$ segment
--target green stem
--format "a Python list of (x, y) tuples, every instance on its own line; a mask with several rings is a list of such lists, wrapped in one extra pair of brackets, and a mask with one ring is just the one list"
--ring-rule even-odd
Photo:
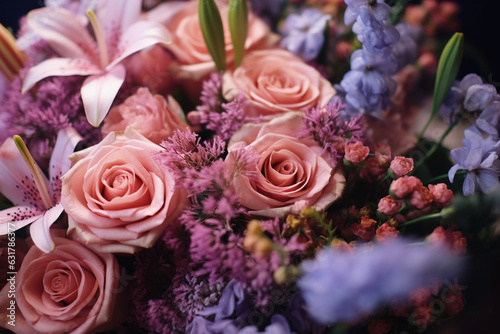
[[(442, 179), (448, 180), (447, 179), (449, 178), (448, 174), (443, 174), (438, 176), (437, 176), (427, 181), (426, 183), (429, 184), (433, 183)], [(468, 171), (464, 169), (460, 170), (458, 170), (455, 175), (465, 175)]]
[[(454, 124), (450, 125), (440, 138), (426, 153), (422, 160), (421, 160), (415, 165), (414, 170), (414, 171), (424, 164), (427, 159), (433, 154), (442, 143), (448, 134), (449, 134), (456, 124), (455, 122)], [(427, 126), (427, 124), (425, 128), (424, 126), (424, 131)], [(419, 140), (420, 142), (420, 137)]]
[(419, 217), (404, 223), (399, 225), (401, 227), (410, 225), (423, 221), (439, 218), (443, 217), (442, 216), (441, 212), (436, 213)]

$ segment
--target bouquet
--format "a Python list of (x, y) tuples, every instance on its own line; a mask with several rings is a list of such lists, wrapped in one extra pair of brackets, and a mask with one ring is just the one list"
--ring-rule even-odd
[(46, 0), (42, 8), (34, 9), (21, 19), (17, 34), (0, 26), (0, 327), (16, 333), (419, 333), (439, 326), (464, 311), (477, 283), (471, 276), (477, 259), (491, 256), (498, 248), (500, 98), (495, 87), (474, 73), (459, 77), (466, 36), (458, 31), (458, 4), (446, 1), (426, 0), (414, 5), (408, 1), (358, 0), (263, 1), (227, 0), (170, 1), (150, 0)]

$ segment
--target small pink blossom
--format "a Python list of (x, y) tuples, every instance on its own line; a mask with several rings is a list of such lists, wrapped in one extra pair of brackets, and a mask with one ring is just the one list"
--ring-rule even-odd
[(411, 194), (415, 190), (417, 186), (422, 186), (422, 182), (417, 178), (413, 176), (404, 176), (395, 180), (391, 183), (390, 190), (397, 198), (403, 198)]
[(463, 310), (465, 301), (464, 302), (464, 297), (461, 289), (457, 286), (451, 286), (448, 291), (444, 293), (445, 309), (446, 314), (451, 316), (455, 315), (459, 313)]
[(380, 242), (386, 242), (392, 240), (398, 236), (399, 232), (396, 228), (392, 226), (387, 223), (385, 223), (376, 229), (376, 239)]
[(362, 240), (367, 241), (372, 240), (375, 234), (375, 229), (376, 221), (366, 216), (364, 216), (363, 218), (362, 216), (360, 223), (351, 225), (351, 229), (352, 233), (357, 236)]
[(379, 200), (378, 207), (378, 211), (388, 216), (392, 216), (393, 215), (401, 209), (404, 203), (404, 201), (395, 199), (390, 196), (387, 196)]
[(433, 198), (428, 188), (422, 185), (417, 185), (411, 195), (410, 202), (411, 205), (419, 209), (424, 209), (430, 206), (430, 205), (433, 201)]
[(434, 202), (436, 203), (438, 207), (445, 207), (449, 205), (451, 201), (453, 201), (454, 198), (453, 193), (450, 189), (448, 189), (446, 184), (442, 183), (438, 183), (440, 184), (433, 185), (431, 184), (428, 186), (429, 190)]
[(438, 246), (445, 246), (455, 254), (463, 254), (466, 252), (467, 244), (467, 240), (463, 236), (460, 231), (445, 230), (442, 226), (438, 226), (429, 236), (428, 239), (431, 244)]
[(391, 161), (390, 168), (394, 174), (398, 177), (400, 177), (406, 175), (413, 170), (414, 165), (413, 160), (412, 158), (408, 158), (400, 156), (397, 156)]
[(365, 147), (362, 142), (359, 141), (357, 142), (350, 143), (345, 146), (345, 154), (344, 158), (349, 162), (353, 163), (354, 164), (358, 164), (365, 160), (367, 157), (369, 153), (369, 149), (366, 145)]

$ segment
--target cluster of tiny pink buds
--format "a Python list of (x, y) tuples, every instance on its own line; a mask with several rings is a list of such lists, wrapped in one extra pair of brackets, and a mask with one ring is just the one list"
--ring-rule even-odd
[(393, 181), (390, 186), (390, 191), (397, 199), (401, 199), (406, 197), (412, 193), (418, 186), (423, 186), (422, 182), (417, 177), (411, 176), (403, 176)]

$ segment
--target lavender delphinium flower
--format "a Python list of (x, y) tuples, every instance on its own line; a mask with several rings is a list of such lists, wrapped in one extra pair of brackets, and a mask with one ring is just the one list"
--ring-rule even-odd
[(376, 118), (383, 118), (382, 112), (392, 105), (390, 97), (395, 93), (396, 83), (389, 77), (396, 72), (398, 65), (392, 53), (393, 46), (399, 41), (400, 37), (398, 30), (388, 24), (389, 14), (393, 9), (381, 0), (346, 0), (347, 7), (344, 18), (345, 23), (349, 24), (355, 21), (352, 29), (356, 34), (359, 41), (363, 43), (362, 49), (355, 51), (351, 56), (351, 71), (345, 74), (340, 84), (340, 94), (347, 103), (345, 116), (352, 117), (360, 113), (370, 115)]
[(345, 94), (345, 98), (347, 105), (348, 113), (353, 115), (368, 114), (377, 118), (382, 118), (383, 116), (381, 112), (391, 105), (390, 96), (396, 91), (396, 82), (389, 76), (394, 72), (397, 67), (396, 62), (392, 59), (383, 54), (367, 54), (362, 50), (356, 50), (351, 57), (351, 71), (346, 73), (340, 84)]
[[(461, 81), (454, 84), (439, 111), (440, 116), (449, 124), (452, 124), (456, 122), (456, 116), (461, 112), (474, 113), (481, 112), (494, 102), (500, 100), (495, 87), (489, 84), (484, 84), (482, 79), (477, 74), (467, 74)], [(483, 117), (485, 120), (487, 117)]]
[(500, 150), (500, 141), (493, 140), (491, 136), (484, 139), (475, 126), (464, 131), (465, 137), (461, 144), (464, 146), (453, 149), (450, 153), (456, 164), (448, 171), (450, 182), (453, 182), (455, 175), (457, 171), (463, 169), (468, 171), (463, 184), (463, 192), (465, 196), (472, 195), (475, 191), (477, 184), (483, 193), (487, 193), (499, 185), (500, 165), (498, 158)]
[(304, 276), (298, 280), (298, 285), (306, 304), (306, 308), (311, 317), (324, 324), (355, 321), (397, 298), (406, 298), (411, 290), (434, 283), (436, 279), (440, 279), (457, 274), (460, 262), (458, 258), (451, 255), (441, 249), (437, 249), (428, 244), (416, 244), (412, 245), (398, 240), (385, 244), (359, 246), (353, 252), (342, 252), (331, 249), (325, 249), (317, 253), (316, 259), (303, 262), (302, 269)]
[(281, 46), (305, 60), (308, 61), (315, 59), (318, 55), (322, 48), (324, 43), (324, 31), (326, 27), (326, 23), (332, 19), (330, 15), (323, 14), (321, 10), (306, 7), (298, 13), (292, 13), (288, 15), (280, 32), (284, 37), (281, 42)]
[(411, 25), (403, 21), (398, 23), (395, 27), (400, 34), (400, 38), (397, 43), (396, 42), (392, 48), (392, 54), (396, 61), (398, 65), (398, 71), (407, 65), (413, 63), (417, 60), (418, 56), (418, 47), (419, 41), (423, 33), (422, 28), (412, 25)]
[(388, 21), (389, 15), (393, 10), (389, 5), (385, 3), (385, 0), (345, 0), (345, 4), (348, 6), (346, 9), (344, 16), (344, 21), (346, 25), (353, 23), (358, 17), (362, 9), (366, 8), (370, 10), (378, 21)]
[(381, 53), (388, 54), (391, 52), (391, 48), (400, 38), (399, 31), (394, 27), (385, 23), (385, 22), (378, 20), (371, 10), (369, 10), (367, 6), (363, 6), (360, 10), (358, 18), (352, 28), (353, 32), (357, 34), (358, 39), (363, 45), (363, 49), (371, 53)]
[(483, 110), (476, 120), (476, 126), (483, 132), (489, 135), (491, 135), (494, 140), (499, 140), (500, 120), (500, 100), (498, 100), (493, 102)]

